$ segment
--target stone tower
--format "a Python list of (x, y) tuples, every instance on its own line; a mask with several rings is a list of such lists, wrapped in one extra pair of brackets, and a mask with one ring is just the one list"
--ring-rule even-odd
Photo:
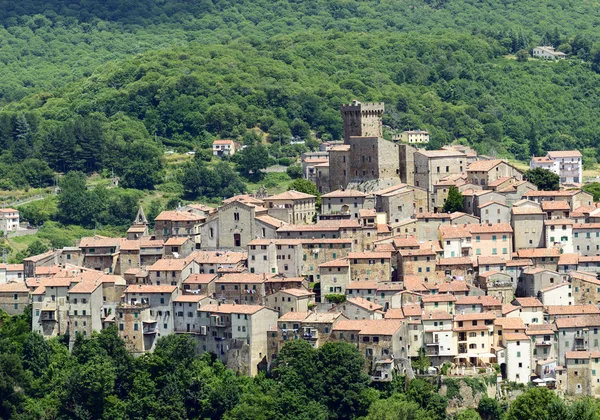
[(344, 143), (347, 144), (351, 136), (364, 137), (382, 137), (382, 115), (384, 111), (384, 103), (361, 103), (355, 100), (350, 104), (343, 104), (340, 109), (344, 122)]

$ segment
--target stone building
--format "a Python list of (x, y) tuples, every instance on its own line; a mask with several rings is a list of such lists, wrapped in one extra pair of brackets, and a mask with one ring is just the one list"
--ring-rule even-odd
[(349, 215), (350, 218), (355, 219), (359, 219), (359, 211), (365, 207), (366, 199), (367, 195), (361, 191), (350, 189), (343, 189), (330, 192), (321, 196), (322, 204), (321, 210), (323, 215)]
[(325, 302), (326, 298), (325, 298), (327, 294), (346, 294), (346, 288), (351, 281), (350, 272), (350, 264), (347, 258), (342, 258), (327, 262), (319, 265), (321, 289), (321, 302)]
[(171, 237), (187, 237), (194, 238), (197, 233), (196, 227), (206, 220), (204, 216), (180, 210), (175, 210), (171, 211), (162, 211), (155, 219), (155, 234), (157, 239), (165, 240)]
[(134, 354), (141, 354), (152, 351), (159, 337), (174, 333), (173, 301), (179, 294), (176, 286), (166, 285), (131, 285), (125, 291), (122, 303), (117, 306), (115, 321), (118, 327), (119, 335), (125, 342), (126, 348)]
[(181, 288), (182, 282), (190, 275), (197, 272), (196, 265), (194, 259), (189, 257), (185, 259), (163, 259), (159, 260), (153, 264), (147, 269), (149, 277), (150, 283), (158, 286), (163, 285), (172, 285)]
[(117, 260), (121, 243), (121, 238), (110, 238), (97, 235), (93, 237), (85, 237), (80, 240), (79, 247), (81, 248), (83, 256), (83, 266), (89, 268), (110, 273), (114, 273), (117, 267)]
[(347, 256), (350, 263), (351, 281), (368, 281), (372, 280), (380, 282), (390, 281), (392, 279), (391, 264), (391, 253), (387, 252), (350, 252)]
[(265, 206), (268, 210), (268, 215), (291, 224), (312, 223), (316, 213), (315, 207), (316, 197), (312, 195), (296, 191), (291, 190), (264, 199)]
[(414, 175), (414, 182), (416, 187), (420, 187), (426, 190), (430, 196), (428, 212), (436, 208), (441, 208), (444, 204), (436, 203), (433, 195), (434, 189), (434, 185), (438, 183), (444, 178), (450, 175), (457, 174), (462, 174), (467, 166), (467, 156), (460, 152), (447, 150), (439, 150), (431, 151), (419, 150), (414, 153), (414, 164), (415, 168)]
[(543, 247), (545, 243), (544, 236), (544, 225), (545, 215), (539, 206), (529, 206), (517, 207), (513, 206), (511, 209), (512, 215), (512, 219), (511, 223), (514, 233), (514, 249), (517, 250), (529, 248), (539, 248)]
[(305, 289), (290, 288), (286, 289), (282, 289), (265, 297), (265, 306), (277, 311), (280, 317), (281, 316), (289, 312), (306, 312), (309, 310), (309, 306), (314, 303), (314, 298), (315, 294)]
[(572, 228), (573, 236), (573, 243), (574, 251), (583, 256), (600, 255), (600, 223), (585, 223), (581, 224), (573, 224)]
[(14, 282), (8, 283), (0, 284), (0, 308), (10, 315), (17, 315), (21, 314), (29, 303), (29, 298), (30, 292), (24, 282)]
[(467, 175), (469, 182), (475, 185), (480, 185), (487, 188), (488, 185), (501, 178), (514, 178), (518, 180), (522, 180), (522, 173), (507, 161), (499, 159), (493, 159), (491, 160), (480, 160), (470, 164), (467, 168)]
[(90, 337), (94, 331), (98, 332), (102, 330), (103, 325), (102, 321), (104, 317), (102, 313), (103, 297), (102, 281), (96, 280), (92, 281), (82, 281), (76, 284), (68, 291), (69, 305), (68, 313), (70, 328), (70, 333), (74, 336), (81, 333), (84, 337)]

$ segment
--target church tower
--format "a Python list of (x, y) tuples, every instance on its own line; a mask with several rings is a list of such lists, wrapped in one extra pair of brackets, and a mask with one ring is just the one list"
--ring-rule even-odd
[(344, 122), (344, 144), (349, 144), (349, 138), (354, 136), (359, 137), (373, 137), (382, 138), (382, 115), (384, 112), (384, 103), (367, 103), (363, 104), (355, 100), (350, 104), (343, 104), (340, 109)]

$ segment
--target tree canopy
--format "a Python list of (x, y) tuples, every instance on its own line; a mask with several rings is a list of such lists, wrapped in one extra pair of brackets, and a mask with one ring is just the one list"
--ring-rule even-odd
[(537, 186), (539, 190), (554, 191), (559, 189), (559, 183), (560, 179), (558, 175), (546, 169), (540, 167), (528, 170), (523, 175), (526, 180)]

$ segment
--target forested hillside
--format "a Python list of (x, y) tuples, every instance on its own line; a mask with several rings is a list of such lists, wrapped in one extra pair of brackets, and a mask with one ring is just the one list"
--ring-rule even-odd
[[(338, 105), (352, 99), (386, 101), (385, 123), (394, 129), (430, 129), (433, 148), (458, 139), (475, 146), (479, 152), (525, 160), (532, 154), (551, 149), (578, 148), (584, 152), (588, 166), (597, 160), (600, 75), (595, 72), (599, 35), (594, 28), (600, 16), (599, 2), (426, 0), (392, 1), (164, 1), (48, 1), (0, 2), (0, 100), (5, 104), (0, 114), (0, 183), (8, 188), (51, 183), (51, 171), (81, 170), (88, 173), (104, 169), (115, 171), (129, 187), (150, 188), (160, 180), (160, 163), (147, 169), (142, 162), (159, 161), (162, 146), (202, 150), (216, 137), (242, 138), (249, 128), (260, 127), (272, 141), (286, 142), (293, 136), (338, 139), (342, 131)], [(569, 53), (569, 59), (561, 63), (515, 60), (513, 54), (544, 42)], [(26, 158), (34, 174), (23, 173), (20, 165)], [(131, 179), (141, 168), (149, 172), (140, 179)]]

